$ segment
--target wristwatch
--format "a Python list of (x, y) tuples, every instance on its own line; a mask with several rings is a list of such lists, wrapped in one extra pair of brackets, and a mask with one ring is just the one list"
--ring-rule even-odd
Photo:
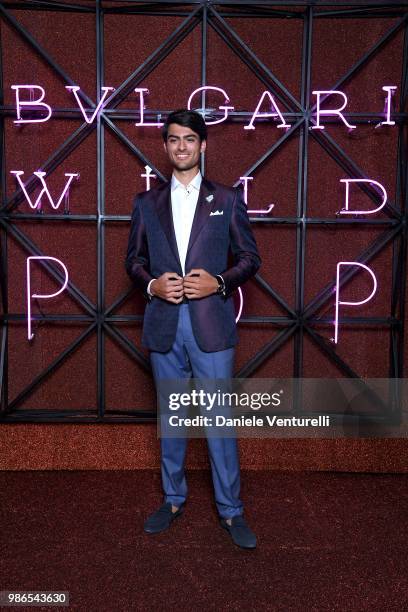
[(220, 275), (215, 275), (216, 280), (217, 278), (218, 284), (218, 288), (216, 293), (225, 296), (225, 283), (223, 277)]

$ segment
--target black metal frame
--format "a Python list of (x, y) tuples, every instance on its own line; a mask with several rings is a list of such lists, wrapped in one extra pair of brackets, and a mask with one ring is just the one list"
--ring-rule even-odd
[[(97, 105), (104, 80), (103, 18), (106, 13), (181, 16), (186, 17), (173, 32), (110, 96), (106, 109), (101, 112), (96, 125), (82, 124), (41, 166), (49, 175), (94, 128), (97, 132), (97, 178), (98, 202), (96, 215), (54, 214), (26, 214), (13, 212), (24, 196), (19, 188), (7, 199), (6, 194), (4, 118), (15, 114), (15, 109), (4, 105), (2, 63), (0, 67), (1, 174), (2, 200), (0, 211), (0, 290), (3, 310), (0, 346), (0, 422), (140, 422), (156, 420), (155, 410), (105, 412), (104, 381), (104, 341), (106, 333), (148, 372), (149, 364), (142, 352), (119, 330), (118, 324), (141, 320), (140, 316), (114, 315), (115, 311), (133, 290), (127, 291), (107, 307), (104, 300), (104, 236), (106, 223), (129, 223), (130, 216), (106, 215), (104, 203), (104, 133), (107, 128), (145, 164), (149, 164), (160, 179), (164, 178), (158, 169), (125, 135), (114, 122), (118, 119), (132, 121), (139, 119), (138, 112), (118, 110), (117, 105), (196, 27), (201, 24), (202, 46), (201, 84), (206, 85), (206, 43), (208, 26), (213, 29), (277, 98), (285, 108), (284, 117), (292, 127), (246, 171), (246, 176), (254, 172), (287, 140), (299, 131), (297, 217), (257, 217), (250, 220), (255, 223), (296, 225), (296, 258), (295, 309), (290, 306), (258, 273), (255, 281), (286, 311), (287, 316), (255, 316), (242, 319), (245, 323), (267, 323), (282, 330), (236, 373), (236, 377), (249, 377), (272, 354), (294, 335), (294, 378), (302, 377), (303, 337), (305, 332), (347, 376), (359, 378), (358, 373), (340, 358), (335, 349), (315, 328), (332, 326), (332, 319), (315, 316), (318, 310), (332, 295), (333, 283), (328, 284), (308, 305), (304, 303), (305, 240), (308, 225), (352, 224), (384, 225), (384, 231), (357, 259), (365, 264), (389, 243), (393, 244), (392, 267), (391, 313), (388, 318), (344, 317), (339, 320), (346, 324), (384, 326), (390, 329), (390, 378), (402, 378), (403, 363), (405, 306), (404, 301), (407, 268), (408, 116), (408, 8), (405, 2), (296, 0), (250, 2), (198, 0), (186, 4), (169, 0), (151, 0), (147, 3), (136, 0), (108, 7), (100, 0), (88, 5), (78, 5), (73, 2), (32, 0), (25, 3), (0, 2), (0, 14), (56, 72), (66, 84), (74, 84), (70, 78), (10, 13), (9, 9), (66, 11), (95, 14), (97, 53)], [(313, 24), (316, 19), (364, 17), (368, 19), (395, 16), (396, 23), (332, 88), (337, 88), (356, 74), (388, 39), (404, 27), (404, 45), (399, 113), (393, 115), (399, 130), (396, 200), (386, 205), (387, 218), (376, 219), (307, 217), (307, 183), (308, 141), (311, 136), (351, 176), (363, 176), (357, 165), (326, 132), (311, 130), (310, 78)], [(7, 238), (9, 234), (30, 254), (41, 254), (38, 248), (13, 222), (22, 219), (93, 223), (97, 229), (97, 300), (96, 305), (70, 281), (67, 290), (84, 311), (84, 315), (33, 315), (36, 321), (74, 321), (85, 325), (85, 330), (11, 402), (7, 401), (8, 363), (8, 322), (24, 319), (24, 314), (9, 313), (7, 291)], [(303, 42), (300, 102), (296, 99), (240, 38), (224, 18), (235, 16), (254, 18), (299, 19), (303, 21)], [(23, 400), (93, 332), (97, 333), (97, 409), (84, 411), (68, 410), (16, 410)], [(368, 113), (344, 113), (355, 122), (365, 124), (381, 121), (382, 116)], [(67, 119), (83, 117), (77, 108), (63, 108), (54, 110), (54, 116)], [(251, 112), (231, 112), (228, 121), (247, 122)], [(47, 261), (42, 264), (52, 277), (61, 280), (61, 271)], [(144, 113), (148, 121), (169, 113), (168, 109), (156, 109)], [(363, 189), (376, 204), (379, 196), (366, 185)], [(96, 104), (81, 92), (83, 103), (91, 110)], [(342, 275), (341, 284), (347, 283), (355, 274), (355, 270)], [(34, 178), (25, 185), (29, 192), (37, 186)], [(301, 398), (299, 394), (294, 408), (301, 409)], [(201, 168), (204, 172), (205, 160), (203, 155)], [(205, 109), (205, 94), (200, 101)]]

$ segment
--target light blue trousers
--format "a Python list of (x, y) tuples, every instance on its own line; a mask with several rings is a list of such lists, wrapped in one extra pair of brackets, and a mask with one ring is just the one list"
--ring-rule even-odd
[[(188, 304), (180, 304), (179, 317), (176, 338), (171, 350), (165, 353), (151, 351), (150, 356), (155, 380), (188, 378), (215, 379), (230, 379), (233, 375), (234, 348), (213, 352), (204, 352), (198, 346), (192, 330)], [(240, 488), (240, 477), (239, 458), (236, 438), (222, 438), (208, 437), (207, 441), (216, 503), (219, 514), (224, 519), (243, 514), (243, 506), (239, 498)], [(178, 507), (185, 502), (187, 494), (187, 486), (184, 467), (187, 444), (187, 438), (161, 438), (161, 464), (162, 482), (166, 501)]]

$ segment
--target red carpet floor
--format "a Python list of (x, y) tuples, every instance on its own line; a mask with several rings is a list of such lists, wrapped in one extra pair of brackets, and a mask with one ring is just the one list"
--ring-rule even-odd
[(242, 495), (248, 521), (259, 537), (256, 551), (244, 551), (234, 546), (227, 533), (218, 526), (209, 472), (189, 472), (190, 497), (184, 515), (175, 521), (168, 532), (154, 536), (143, 534), (143, 519), (161, 503), (160, 473), (150, 471), (34, 472), (0, 472), (2, 544), (0, 590), (65, 590), (70, 592), (70, 608), (14, 608), (20, 610), (80, 610), (85, 612), (210, 610), (333, 611), (408, 611), (408, 580), (407, 547), (408, 523), (408, 475), (335, 473), (247, 472), (242, 473)]

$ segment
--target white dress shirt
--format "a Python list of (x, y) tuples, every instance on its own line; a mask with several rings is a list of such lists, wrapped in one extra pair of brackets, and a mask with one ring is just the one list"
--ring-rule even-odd
[[(171, 201), (173, 222), (178, 250), (183, 276), (185, 276), (185, 265), (187, 250), (200, 189), (202, 178), (200, 170), (186, 187), (173, 174), (171, 181)], [(149, 282), (147, 289), (147, 293), (151, 296), (150, 287), (154, 279)]]
[(171, 200), (173, 221), (180, 261), (182, 268), (183, 276), (185, 276), (185, 265), (187, 250), (200, 189), (202, 177), (199, 171), (189, 184), (185, 187), (173, 174), (171, 181)]

